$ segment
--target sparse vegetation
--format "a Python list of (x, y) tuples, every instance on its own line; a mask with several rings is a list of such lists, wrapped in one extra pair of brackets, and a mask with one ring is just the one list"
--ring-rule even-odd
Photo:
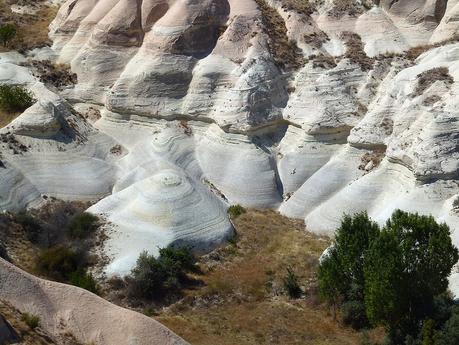
[(38, 259), (37, 267), (42, 274), (53, 279), (61, 281), (66, 281), (70, 279), (70, 275), (77, 270), (80, 265), (78, 254), (73, 250), (65, 246), (59, 246), (55, 246), (42, 250)]
[(246, 211), (241, 205), (237, 204), (238, 205), (231, 205), (228, 209), (228, 213), (231, 218), (234, 219), (246, 212)]
[(344, 57), (349, 59), (360, 66), (363, 71), (368, 71), (372, 69), (374, 64), (375, 59), (368, 57), (364, 50), (364, 46), (360, 36), (355, 33), (346, 31), (342, 33), (342, 38), (346, 45), (346, 52), (344, 55)]
[(77, 75), (71, 72), (70, 66), (65, 64), (55, 64), (48, 60), (40, 60), (38, 61), (34, 60), (23, 65), (30, 67), (34, 75), (38, 77), (45, 85), (55, 87), (61, 89), (67, 86), (71, 86), (77, 83)]
[(40, 319), (38, 316), (31, 314), (27, 313), (23, 313), (22, 316), (22, 321), (26, 323), (31, 329), (34, 329), (38, 327), (40, 323)]
[(354, 0), (333, 0), (333, 8), (328, 13), (328, 15), (338, 18), (340, 18), (346, 15), (352, 16), (356, 16), (363, 13), (364, 8), (363, 3), (367, 9), (369, 5), (368, 2), (371, 0), (367, 0), (362, 2), (358, 2)]
[(312, 14), (314, 11), (314, 7), (309, 0), (281, 0), (282, 6), (283, 9), (287, 11), (293, 11), (299, 13), (299, 14), (308, 15)]
[(85, 203), (74, 203), (54, 200), (49, 202), (39, 209), (32, 209), (18, 213), (7, 213), (0, 216), (0, 233), (4, 233), (5, 246), (12, 255), (14, 264), (32, 272), (54, 280), (75, 285), (96, 293), (98, 292), (98, 286), (92, 274), (88, 272), (88, 268), (97, 264), (100, 258), (90, 253), (93, 247), (99, 244), (104, 240), (102, 232), (97, 231), (101, 223), (97, 216), (84, 212), (89, 205)]
[(14, 37), (16, 34), (16, 30), (17, 32), (15, 25), (11, 24), (5, 24), (0, 26), (0, 39), (2, 42), (4, 47), (7, 47), (9, 43)]
[(290, 40), (287, 35), (287, 29), (284, 21), (276, 9), (272, 7), (264, 0), (255, 0), (261, 10), (264, 27), (269, 38), (268, 44), (268, 48), (273, 58), (276, 65), (283, 70), (297, 69), (301, 67), (305, 64), (305, 60), (300, 50), (297, 46), (296, 43)]
[(454, 78), (450, 75), (448, 67), (436, 67), (438, 68), (433, 68), (425, 71), (421, 73), (417, 76), (418, 80), (417, 86), (412, 96), (418, 96), (423, 94), (425, 90), (426, 90), (437, 81), (442, 81), (448, 85), (454, 84)]
[(87, 272), (83, 269), (80, 268), (70, 274), (69, 281), (72, 285), (85, 289), (93, 293), (98, 294), (99, 294), (100, 288), (97, 282), (92, 274)]
[(26, 234), (27, 238), (28, 239), (32, 242), (34, 242), (38, 241), (42, 228), (36, 218), (24, 211), (16, 214), (15, 218), (15, 222), (22, 226)]
[(33, 105), (36, 101), (33, 96), (32, 93), (22, 86), (4, 84), (0, 86), (0, 109), (7, 112), (22, 112), (26, 109)]

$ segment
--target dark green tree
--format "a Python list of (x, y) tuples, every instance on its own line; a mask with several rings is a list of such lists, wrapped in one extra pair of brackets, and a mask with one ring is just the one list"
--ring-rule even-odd
[(454, 306), (450, 317), (444, 324), (441, 330), (436, 333), (434, 337), (434, 345), (444, 345), (459, 344), (459, 306)]
[(334, 318), (335, 317), (338, 306), (342, 300), (341, 293), (343, 289), (341, 285), (342, 281), (342, 273), (340, 263), (338, 259), (337, 252), (334, 247), (330, 247), (321, 259), (321, 262), (318, 269), (318, 279), (320, 296), (330, 304), (333, 309)]
[(329, 249), (326, 255), (322, 258), (318, 273), (320, 291), (322, 296), (330, 302), (335, 303), (339, 300), (363, 300), (364, 274), (363, 269), (365, 252), (373, 240), (379, 233), (379, 228), (377, 224), (370, 220), (366, 212), (362, 212), (353, 216), (345, 215), (342, 220), (340, 226), (336, 231), (334, 243)]
[(386, 327), (393, 342), (400, 343), (408, 336), (416, 337), (420, 330), (422, 323), (433, 311), (435, 297), (445, 292), (448, 286), (448, 277), (453, 266), (458, 261), (458, 251), (451, 242), (449, 227), (445, 224), (438, 224), (433, 217), (419, 215), (396, 210), (378, 237), (374, 240), (365, 256), (365, 297), (366, 311), (369, 318), (375, 325), (382, 325)]

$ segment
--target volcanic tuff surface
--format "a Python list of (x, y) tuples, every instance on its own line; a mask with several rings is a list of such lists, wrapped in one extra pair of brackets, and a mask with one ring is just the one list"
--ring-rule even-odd
[(51, 337), (48, 341), (53, 344), (70, 344), (64, 341), (65, 338), (73, 337), (75, 341), (71, 344), (113, 344), (145, 345), (149, 344), (168, 345), (187, 345), (188, 343), (151, 318), (141, 314), (116, 306), (93, 294), (83, 289), (50, 281), (46, 281), (24, 272), (0, 258), (0, 301), (7, 302), (23, 313), (40, 316), (39, 327)]
[[(456, 40), (459, 29), (459, 0), (433, 0), (367, 1), (338, 0), (66, 0), (49, 30), (54, 47), (36, 52), (35, 58), (50, 58), (69, 65), (79, 79), (75, 87), (53, 88), (40, 82), (28, 67), (20, 66), (24, 57), (9, 53), (0, 54), (0, 82), (27, 85), (39, 101), (1, 131), (0, 209), (13, 210), (40, 205), (44, 195), (66, 199), (99, 200), (88, 211), (103, 214), (111, 225), (105, 252), (112, 258), (107, 273), (127, 273), (143, 249), (152, 251), (172, 243), (189, 243), (205, 251), (233, 234), (226, 212), (228, 204), (279, 209), (285, 215), (304, 219), (309, 230), (331, 234), (343, 214), (365, 210), (382, 223), (396, 208), (430, 214), (456, 228), (459, 203), (458, 194), (459, 44)], [(455, 245), (459, 245), (459, 231), (452, 234)]]

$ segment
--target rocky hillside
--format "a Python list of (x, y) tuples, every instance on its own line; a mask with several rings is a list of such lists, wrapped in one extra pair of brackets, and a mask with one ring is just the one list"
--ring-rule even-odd
[[(431, 214), (455, 227), (458, 223), (458, 179), (457, 92), (459, 45), (457, 41), (459, 6), (458, 0), (378, 0), (68, 0), (63, 4), (49, 30), (54, 46), (23, 55), (5, 53), (0, 56), (0, 83), (24, 85), (34, 93), (37, 102), (0, 131), (0, 209), (13, 210), (40, 205), (45, 197), (98, 201), (88, 211), (104, 215), (109, 222), (109, 238), (103, 250), (113, 259), (106, 272), (126, 273), (143, 249), (154, 250), (172, 243), (188, 243), (204, 251), (219, 244), (233, 232), (225, 210), (231, 204), (278, 209), (287, 216), (304, 219), (309, 230), (330, 234), (344, 212), (366, 211), (381, 223), (397, 208)], [(49, 76), (50, 68), (38, 68), (30, 58), (59, 67), (68, 64), (77, 77), (66, 74), (67, 85), (53, 82), (61, 78)], [(459, 244), (458, 234), (453, 232), (454, 243)]]

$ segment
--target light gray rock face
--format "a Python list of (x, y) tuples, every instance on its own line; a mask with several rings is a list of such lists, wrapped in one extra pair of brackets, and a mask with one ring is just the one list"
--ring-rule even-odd
[[(28, 86), (40, 100), (1, 132), (12, 134), (29, 149), (19, 155), (2, 148), (2, 160), (6, 168), (0, 168), (0, 208), (16, 209), (39, 204), (42, 194), (70, 199), (100, 200), (89, 211), (105, 215), (115, 227), (104, 251), (113, 259), (107, 272), (128, 272), (140, 252), (175, 243), (189, 243), (204, 251), (218, 244), (233, 232), (224, 211), (229, 204), (275, 208), (286, 215), (304, 219), (309, 230), (331, 234), (343, 214), (364, 210), (381, 223), (397, 208), (431, 214), (452, 226), (454, 242), (459, 245), (457, 204), (458, 192), (458, 78), (459, 44), (455, 38), (459, 30), (458, 0), (379, 1), (350, 1), (344, 8), (339, 0), (311, 1), (312, 9), (299, 8), (280, 0), (82, 0), (65, 2), (50, 29), (58, 61), (68, 63), (78, 75), (78, 85), (58, 95), (48, 90), (23, 67), (16, 66), (21, 57), (0, 56), (0, 80)], [(71, 108), (86, 112), (101, 114), (86, 120)], [(418, 57), (406, 53), (411, 47), (425, 52)]]

